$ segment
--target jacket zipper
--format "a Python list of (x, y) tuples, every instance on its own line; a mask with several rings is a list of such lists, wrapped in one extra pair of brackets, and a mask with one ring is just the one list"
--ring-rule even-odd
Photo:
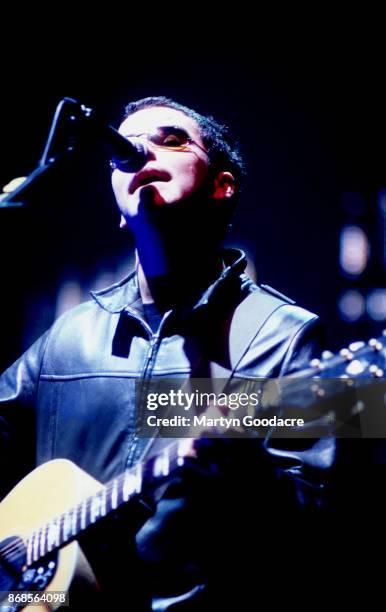
[[(160, 345), (161, 333), (164, 323), (169, 316), (171, 311), (166, 312), (163, 316), (156, 334), (153, 333), (149, 325), (141, 319), (133, 314), (126, 311), (129, 317), (131, 316), (140, 322), (144, 328), (148, 331), (150, 337), (150, 341), (144, 367), (141, 373), (140, 378), (141, 381), (149, 381), (152, 370), (152, 363)], [(132, 467), (138, 445), (139, 438), (134, 430), (130, 443), (128, 456), (126, 462), (126, 468)], [(136, 405), (141, 406), (143, 396), (146, 389), (146, 382), (141, 385), (141, 394), (139, 400)], [(137, 427), (137, 420), (139, 416), (136, 412), (134, 416), (136, 425)]]

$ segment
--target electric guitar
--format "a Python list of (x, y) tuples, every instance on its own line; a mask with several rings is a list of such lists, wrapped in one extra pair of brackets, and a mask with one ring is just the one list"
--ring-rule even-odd
[[(167, 446), (158, 454), (128, 470), (104, 485), (94, 479), (70, 461), (63, 459), (58, 459), (45, 463), (26, 476), (6, 497), (0, 505), (0, 594), (4, 598), (0, 603), (0, 611), (12, 612), (23, 607), (30, 612), (56, 609), (61, 606), (75, 574), (79, 569), (87, 578), (93, 575), (81, 552), (77, 539), (81, 533), (143, 492), (149, 493), (160, 481), (185, 462), (188, 456), (195, 456), (197, 449), (197, 439), (179, 439)], [(359, 377), (364, 386), (377, 379), (383, 379), (386, 368), (386, 330), (381, 338), (363, 342), (353, 343), (335, 355), (324, 353), (321, 360), (312, 360), (306, 369), (291, 376), (295, 382), (296, 393), (300, 398), (302, 391), (302, 381), (309, 380), (303, 387), (307, 395), (312, 394), (317, 398), (326, 393), (325, 389), (318, 383), (318, 379), (333, 378), (343, 387)], [(335, 383), (332, 387), (334, 394), (340, 392)], [(358, 411), (358, 406), (352, 405), (352, 415)], [(310, 385), (309, 378), (316, 378), (315, 384)], [(312, 403), (308, 397), (307, 404)]]

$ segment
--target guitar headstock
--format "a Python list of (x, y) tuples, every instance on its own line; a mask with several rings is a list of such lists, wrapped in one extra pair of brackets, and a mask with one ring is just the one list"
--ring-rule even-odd
[(309, 364), (309, 375), (322, 378), (376, 378), (384, 378), (386, 374), (386, 331), (385, 329), (380, 337), (371, 339), (367, 342), (360, 341), (350, 343), (347, 348), (342, 348), (336, 355), (327, 350), (323, 352), (320, 359), (313, 359)]
[[(386, 373), (386, 329), (380, 337), (371, 339), (366, 342), (353, 342), (335, 354), (325, 351), (320, 358), (311, 360), (306, 369), (292, 374), (281, 384), (278, 405), (282, 405), (286, 414), (303, 414), (308, 424), (300, 433), (304, 436), (314, 437), (328, 435), (338, 435), (344, 437), (386, 437), (385, 385)], [(354, 426), (351, 419), (361, 414), (360, 423)]]

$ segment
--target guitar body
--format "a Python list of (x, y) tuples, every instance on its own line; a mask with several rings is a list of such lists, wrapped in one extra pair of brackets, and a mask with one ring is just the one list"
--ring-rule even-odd
[[(11, 536), (19, 536), (25, 543), (30, 532), (39, 528), (41, 524), (50, 521), (52, 517), (62, 514), (80, 502), (86, 497), (94, 494), (102, 488), (101, 484), (70, 461), (62, 459), (58, 459), (43, 464), (28, 475), (10, 492), (0, 505), (0, 543)], [(97, 589), (96, 582), (91, 570), (77, 542), (73, 541), (59, 550), (55, 574), (46, 588), (47, 591), (68, 591), (75, 574), (79, 582), (86, 583), (90, 588)], [(41, 612), (58, 608), (60, 603), (47, 605), (29, 605), (23, 609), (29, 612)], [(11, 591), (18, 587), (11, 587)]]

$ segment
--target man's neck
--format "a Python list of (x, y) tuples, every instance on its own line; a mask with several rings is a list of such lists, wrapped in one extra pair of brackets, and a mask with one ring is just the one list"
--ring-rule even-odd
[(199, 193), (181, 202), (176, 206), (154, 207), (143, 202), (136, 220), (135, 237), (137, 249), (138, 281), (143, 303), (148, 304), (154, 302), (158, 309), (162, 312), (190, 302), (200, 295), (222, 272), (222, 260), (220, 252), (224, 229), (219, 219), (219, 213), (213, 202), (208, 200), (207, 194)]
[(141, 263), (138, 258), (137, 268), (137, 272), (139, 289), (141, 297), (143, 304), (149, 304), (154, 303), (154, 299), (150, 290), (150, 288), (143, 270)]
[(220, 253), (207, 258), (199, 257), (186, 259), (184, 267), (180, 261), (177, 268), (169, 270), (169, 274), (154, 278), (147, 278), (140, 260), (137, 253), (137, 270), (139, 290), (143, 304), (148, 304), (155, 303), (160, 311), (166, 311), (183, 304), (196, 297), (221, 274), (223, 267), (223, 263)]

